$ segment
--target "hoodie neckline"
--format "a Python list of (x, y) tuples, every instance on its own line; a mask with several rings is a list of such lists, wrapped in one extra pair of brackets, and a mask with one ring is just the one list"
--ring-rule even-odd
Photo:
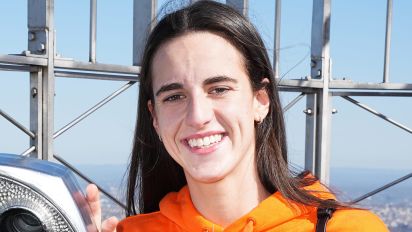
[[(180, 227), (187, 231), (217, 232), (224, 231), (259, 231), (275, 227), (288, 221), (306, 214), (314, 213), (316, 209), (315, 207), (294, 203), (285, 199), (278, 191), (261, 202), (247, 214), (243, 216), (225, 228), (222, 227), (208, 220), (201, 215), (194, 206), (191, 200), (189, 190), (187, 186), (185, 186), (178, 192), (173, 192), (166, 195), (160, 202), (160, 213), (176, 224)], [(327, 194), (329, 198), (334, 196), (330, 193), (327, 193), (325, 188), (318, 182), (309, 187), (310, 190), (317, 190)], [(252, 228), (253, 230), (247, 229), (245, 228)]]

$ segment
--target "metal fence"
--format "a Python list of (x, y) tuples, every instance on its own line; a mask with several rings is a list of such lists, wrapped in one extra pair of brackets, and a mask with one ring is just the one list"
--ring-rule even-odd
[[(90, 0), (89, 55), (89, 62), (84, 62), (57, 56), (54, 21), (54, 0), (27, 0), (28, 49), (21, 54), (0, 54), (0, 70), (23, 72), (28, 73), (30, 77), (30, 129), (24, 126), (0, 108), (0, 115), (12, 123), (29, 137), (30, 146), (20, 154), (47, 160), (56, 160), (72, 168), (80, 175), (88, 179), (53, 151), (53, 141), (81, 121), (134, 84), (138, 82), (139, 68), (139, 63), (146, 35), (155, 21), (157, 5), (157, 0), (134, 0), (133, 11), (133, 66), (129, 66), (101, 63), (96, 60), (96, 43), (97, 9), (96, 0)], [(412, 83), (390, 83), (389, 69), (392, 15), (392, 0), (387, 0), (386, 32), (383, 75), (382, 81), (364, 83), (347, 80), (338, 80), (333, 78), (331, 74), (330, 43), (331, 0), (313, 0), (311, 42), (311, 75), (303, 79), (283, 79), (279, 77), (281, 10), (281, 0), (276, 0), (275, 9), (275, 25), (273, 63), (275, 70), (275, 76), (278, 80), (281, 91), (297, 93), (297, 97), (284, 107), (284, 111), (288, 110), (301, 99), (306, 98), (305, 169), (310, 170), (324, 182), (329, 183), (330, 136), (332, 119), (331, 115), (335, 112), (332, 108), (332, 98), (340, 97), (373, 114), (411, 134), (412, 129), (390, 118), (353, 98), (362, 96), (379, 97), (412, 97)], [(78, 78), (120, 81), (126, 84), (111, 94), (61, 128), (54, 128), (54, 104), (55, 78)], [(244, 14), (248, 14), (249, 0), (227, 0), (227, 4), (231, 5)], [(410, 174), (394, 182), (386, 187), (411, 177)], [(355, 202), (364, 198), (360, 197)]]

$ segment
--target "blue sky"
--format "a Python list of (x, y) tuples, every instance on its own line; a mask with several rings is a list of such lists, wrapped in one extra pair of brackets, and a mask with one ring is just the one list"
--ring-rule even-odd
[[(363, 82), (378, 82), (382, 81), (386, 7), (386, 0), (332, 1), (331, 38), (332, 74), (334, 78), (349, 78), (354, 81)], [(333, 115), (331, 167), (352, 167), (398, 169), (410, 169), (412, 162), (411, 148), (412, 135), (389, 124), (339, 97), (334, 97), (333, 102), (334, 108), (338, 109), (338, 114)], [(58, 138), (55, 143), (56, 153), (73, 163), (95, 163), (99, 164), (116, 163), (126, 163), (130, 153), (135, 117), (138, 87), (134, 86), (91, 116)], [(284, 78), (300, 78), (310, 74), (309, 61), (312, 1), (292, 0), (283, 0), (282, 8), (281, 48), (288, 48), (281, 50), (281, 74), (288, 73)], [(123, 1), (98, 1), (97, 56), (98, 62), (128, 65), (132, 64), (132, 0)], [(100, 100), (124, 84), (119, 82), (57, 78), (56, 82), (55, 129), (57, 130)], [(88, 26), (89, 1), (71, 1), (55, 0), (55, 20), (57, 40), (57, 51), (61, 56), (84, 61), (88, 60)], [(405, 82), (412, 83), (412, 74), (409, 54), (412, 54), (412, 37), (410, 12), (412, 1), (394, 1), (390, 77), (391, 82)], [(0, 25), (2, 29), (0, 48), (0, 54), (19, 53), (27, 48), (27, 1), (1, 1), (0, 6)], [(29, 128), (29, 79), (27, 73), (19, 73), (0, 71), (0, 107)], [(303, 99), (285, 115), (288, 131), (289, 149), (291, 160), (302, 167), (304, 156), (304, 146), (305, 116), (302, 112), (306, 104)], [(412, 128), (412, 98), (386, 98), (354, 97), (359, 101), (364, 103)], [(273, 54), (274, 1), (250, 0), (250, 18), (257, 26), (269, 50), (269, 54)], [(1, 117), (0, 119), (0, 151), (19, 154), (29, 146), (29, 138)], [(287, 103), (298, 94), (282, 94), (282, 102)], [(303, 63), (288, 72), (302, 57), (306, 57)], [(164, 1), (158, 1), (160, 7)]]

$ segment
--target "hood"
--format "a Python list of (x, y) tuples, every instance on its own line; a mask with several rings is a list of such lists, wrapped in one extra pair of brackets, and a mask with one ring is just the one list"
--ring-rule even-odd
[[(224, 228), (209, 221), (202, 216), (195, 208), (191, 200), (189, 191), (187, 185), (178, 192), (170, 193), (160, 201), (160, 213), (187, 231), (207, 231), (211, 232), (226, 231), (264, 231), (276, 227), (296, 218), (306, 218), (309, 220), (316, 220), (316, 208), (311, 206), (307, 206), (289, 201), (277, 192), (267, 198), (247, 214), (237, 220), (226, 228)], [(323, 185), (317, 182), (312, 185), (304, 188), (308, 190), (314, 191), (314, 195), (324, 199), (336, 199)]]

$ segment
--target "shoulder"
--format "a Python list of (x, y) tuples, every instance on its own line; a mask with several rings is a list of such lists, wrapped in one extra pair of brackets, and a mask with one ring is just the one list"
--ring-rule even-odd
[(357, 209), (342, 209), (334, 212), (334, 213), (327, 226), (328, 231), (373, 231), (378, 232), (389, 231), (386, 226), (383, 222), (378, 216), (367, 210)]
[(117, 228), (117, 232), (131, 232), (154, 231), (173, 231), (174, 224), (163, 215), (159, 212), (154, 212), (147, 214), (141, 214), (133, 216), (128, 217), (119, 222)]

